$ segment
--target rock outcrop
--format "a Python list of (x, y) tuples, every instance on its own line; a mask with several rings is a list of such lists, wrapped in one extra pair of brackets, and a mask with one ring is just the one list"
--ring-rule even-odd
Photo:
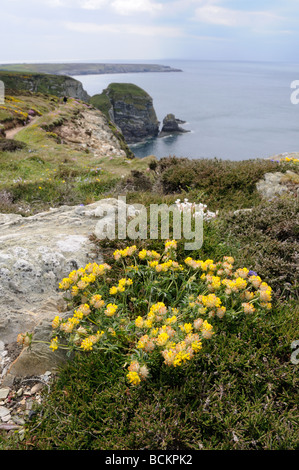
[(128, 144), (141, 142), (157, 136), (159, 132), (159, 124), (153, 104), (153, 101), (149, 94), (136, 85), (124, 83), (112, 83), (99, 95), (95, 95), (91, 98), (91, 102), (94, 106), (99, 108), (121, 131), (125, 139)]
[(161, 137), (165, 136), (169, 134), (178, 133), (186, 133), (191, 131), (187, 130), (186, 130), (179, 125), (185, 123), (185, 121), (176, 118), (174, 114), (169, 114), (163, 119), (163, 123), (161, 131), (159, 135)]
[(270, 200), (276, 197), (284, 195), (293, 194), (295, 197), (298, 193), (299, 187), (299, 177), (297, 173), (287, 170), (286, 173), (279, 172), (267, 173), (264, 176), (261, 180), (257, 182), (256, 187), (262, 198)]
[(84, 89), (81, 82), (71, 77), (67, 76), (36, 73), (4, 72), (0, 72), (0, 79), (5, 84), (5, 88), (16, 90), (24, 90), (36, 93), (40, 92), (41, 93), (51, 94), (60, 97), (66, 96), (82, 100), (88, 102), (90, 97)]
[[(45, 342), (49, 341), (52, 321), (55, 315), (68, 315), (67, 305), (59, 288), (59, 282), (73, 270), (83, 266), (92, 261), (100, 263), (104, 260), (95, 255), (94, 246), (90, 240), (90, 235), (94, 233), (99, 238), (105, 238), (106, 231), (110, 229), (120, 208), (125, 211), (126, 217), (135, 217), (135, 207), (126, 205), (121, 199), (105, 199), (86, 206), (64, 206), (26, 218), (16, 214), (0, 214), (0, 298), (1, 302), (0, 321), (0, 350), (15, 350), (20, 354), (13, 364), (6, 364), (4, 372), (0, 370), (0, 383), (3, 376), (7, 380), (11, 377), (41, 374), (54, 368), (66, 358), (61, 352), (53, 353)], [(18, 350), (17, 335), (26, 331), (33, 332), (34, 343), (31, 350)]]

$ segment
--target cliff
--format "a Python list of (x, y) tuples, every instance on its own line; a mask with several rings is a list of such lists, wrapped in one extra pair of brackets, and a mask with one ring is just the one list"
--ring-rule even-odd
[(153, 105), (153, 101), (149, 94), (139, 87), (133, 84), (123, 83), (111, 83), (101, 94), (93, 96), (90, 100), (92, 104), (103, 112), (107, 117), (111, 121), (120, 129), (127, 143), (137, 143), (157, 136), (159, 132), (159, 123)]
[(30, 91), (36, 93), (42, 93), (51, 94), (59, 97), (66, 96), (78, 99), (85, 101), (89, 101), (89, 96), (85, 90), (84, 90), (81, 82), (71, 77), (60, 75), (62, 76), (47, 74), (36, 73), (6, 72), (0, 72), (0, 80), (4, 82), (6, 88), (14, 90), (21, 90)]

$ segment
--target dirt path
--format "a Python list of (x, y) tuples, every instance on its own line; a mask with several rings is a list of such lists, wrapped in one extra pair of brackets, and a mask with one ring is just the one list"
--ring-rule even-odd
[(13, 139), (18, 132), (35, 123), (39, 117), (40, 116), (35, 116), (30, 122), (24, 126), (18, 126), (13, 128), (6, 131), (5, 130), (6, 138), (9, 139)]

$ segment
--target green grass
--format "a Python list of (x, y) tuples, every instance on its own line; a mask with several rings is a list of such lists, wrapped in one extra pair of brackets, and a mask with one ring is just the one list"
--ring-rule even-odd
[(103, 94), (97, 94), (91, 97), (90, 102), (91, 104), (103, 112), (103, 113), (109, 120), (109, 111), (111, 108), (111, 103), (108, 97), (105, 93), (101, 93)]

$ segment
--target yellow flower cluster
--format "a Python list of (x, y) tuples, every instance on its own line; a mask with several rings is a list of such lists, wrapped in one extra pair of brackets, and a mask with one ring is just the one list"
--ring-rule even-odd
[(103, 331), (96, 331), (98, 332), (94, 335), (91, 335), (84, 339), (82, 341), (80, 345), (81, 348), (85, 351), (90, 351), (93, 349), (93, 345), (99, 341), (101, 337), (104, 333)]
[(158, 259), (162, 256), (160, 254), (155, 251), (151, 250), (147, 250), (143, 249), (144, 250), (139, 251), (138, 255), (139, 259), (143, 260), (144, 259), (148, 258), (149, 259)]
[(285, 157), (279, 161), (284, 162), (282, 161), (286, 162), (291, 162), (298, 163), (299, 161), (299, 159), (294, 157), (286, 157), (288, 156)]
[[(235, 270), (233, 257), (225, 256), (219, 263), (211, 259), (197, 260), (187, 257), (182, 265), (177, 262), (174, 251), (177, 247), (175, 240), (167, 240), (165, 244), (165, 250), (161, 255), (155, 251), (143, 249), (139, 251), (135, 245), (114, 252), (115, 261), (122, 260), (123, 268), (123, 277), (108, 289), (108, 297), (105, 301), (107, 290), (107, 283), (101, 279), (112, 267), (106, 264), (89, 263), (85, 267), (71, 272), (59, 285), (61, 289), (70, 291), (73, 297), (74, 312), (72, 317), (62, 319), (57, 314), (52, 323), (54, 337), (50, 343), (50, 348), (54, 351), (60, 346), (57, 339), (67, 340), (71, 348), (88, 352), (97, 350), (99, 340), (102, 348), (115, 348), (125, 340), (130, 346), (131, 362), (128, 368), (127, 379), (129, 383), (136, 386), (148, 377), (149, 372), (145, 363), (150, 357), (162, 356), (165, 366), (179, 367), (189, 362), (202, 348), (205, 341), (211, 339), (215, 332), (210, 320), (214, 317), (222, 318), (226, 315), (231, 315), (233, 319), (237, 315), (258, 313), (260, 309), (271, 310), (272, 288), (256, 274), (244, 267)], [(118, 306), (111, 297), (127, 290), (130, 286), (130, 304), (126, 300), (126, 296), (119, 296)], [(130, 261), (124, 258), (134, 256), (132, 265)], [(125, 276), (130, 269), (129, 279)], [(143, 310), (146, 304), (147, 312)]]
[[(215, 309), (209, 312), (210, 318), (216, 314), (221, 318), (225, 315), (226, 309), (222, 304), (220, 296), (224, 294), (227, 298), (234, 296), (242, 301), (241, 305), (242, 309), (245, 313), (253, 313), (257, 309), (250, 303), (260, 299), (260, 306), (269, 310), (272, 308), (271, 302), (272, 291), (270, 286), (266, 283), (256, 274), (250, 275), (250, 271), (245, 267), (234, 270), (234, 258), (229, 256), (225, 256), (222, 261), (216, 263), (212, 260), (195, 260), (190, 257), (185, 259), (185, 264), (194, 270), (199, 270), (203, 271), (200, 278), (206, 285), (211, 294), (204, 296), (198, 296), (196, 302), (199, 307), (199, 313), (205, 313), (205, 309)], [(218, 297), (214, 296), (217, 291)], [(194, 305), (191, 302), (190, 306)]]
[[(150, 307), (149, 312), (145, 318), (138, 316), (135, 321), (135, 325), (139, 328), (147, 329), (147, 333), (143, 334), (139, 339), (136, 347), (141, 350), (146, 354), (150, 354), (157, 349), (164, 359), (164, 363), (168, 366), (178, 367), (183, 365), (194, 357), (194, 355), (202, 349), (202, 343), (201, 339), (210, 339), (214, 333), (212, 325), (206, 320), (199, 318), (195, 319), (193, 323), (187, 322), (178, 324), (177, 322), (179, 311), (176, 309), (167, 308), (163, 302), (158, 302)], [(140, 382), (137, 377), (130, 372), (134, 371), (134, 374), (138, 372), (131, 364), (127, 378), (134, 385), (138, 385)], [(176, 315), (172, 315), (175, 311)]]
[(72, 294), (73, 296), (77, 295), (80, 291), (84, 290), (96, 281), (98, 277), (105, 275), (107, 271), (111, 269), (111, 266), (105, 263), (100, 265), (96, 263), (88, 263), (85, 268), (80, 268), (71, 272), (67, 278), (63, 278), (58, 287), (62, 290), (67, 290), (72, 288)]
[(148, 369), (146, 365), (140, 365), (138, 361), (132, 361), (129, 367), (128, 366), (129, 373), (128, 371), (127, 377), (128, 381), (133, 385), (139, 385), (141, 381), (147, 379), (149, 373)]
[(164, 262), (159, 264), (158, 261), (150, 261), (149, 260), (148, 265), (152, 268), (158, 273), (170, 271), (181, 271), (185, 268), (177, 262), (170, 259)]
[(119, 280), (118, 285), (119, 286), (112, 286), (110, 289), (110, 293), (111, 295), (115, 295), (119, 292), (123, 292), (125, 291), (125, 287), (128, 286), (132, 285), (133, 283), (132, 279), (127, 279), (123, 278)]
[(128, 256), (132, 256), (135, 252), (137, 249), (138, 248), (134, 245), (130, 247), (126, 247), (125, 249), (121, 250), (116, 250), (113, 254), (115, 260), (120, 260), (118, 259), (124, 258)]

